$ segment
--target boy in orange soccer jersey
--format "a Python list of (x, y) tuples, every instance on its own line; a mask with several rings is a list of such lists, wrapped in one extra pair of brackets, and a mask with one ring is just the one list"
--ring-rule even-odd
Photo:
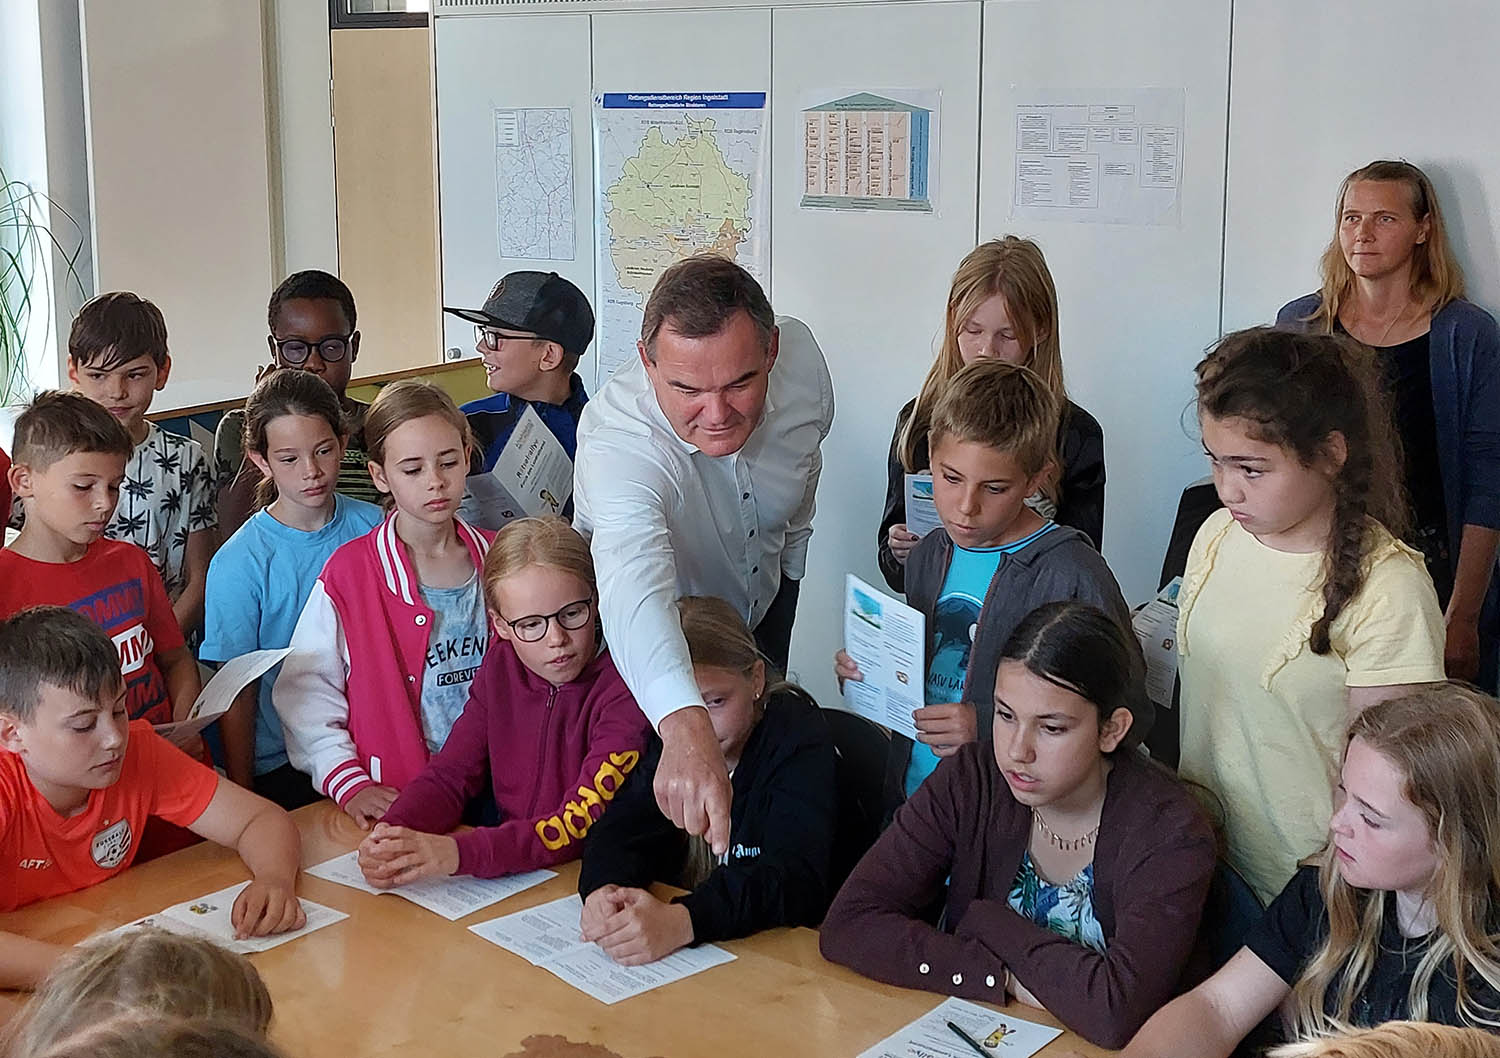
[[(284, 932), (305, 925), (305, 916), (293, 892), (301, 855), (296, 827), (282, 809), (221, 778), (156, 735), (146, 721), (129, 721), (125, 705), (127, 692), (113, 644), (94, 622), (64, 607), (46, 606), (26, 610), (0, 624), (0, 912), (97, 884), (132, 864), (147, 818), (159, 817), (238, 852), (254, 878), (236, 899), (231, 918), (240, 937)], [(32, 987), (46, 974), (64, 948), (0, 931), (0, 988)]]

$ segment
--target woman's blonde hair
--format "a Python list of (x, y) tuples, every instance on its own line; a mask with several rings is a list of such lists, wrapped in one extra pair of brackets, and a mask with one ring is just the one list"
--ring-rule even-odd
[[(1040, 376), (1031, 369), (984, 358), (965, 367), (952, 377), (933, 409), (928, 434), (931, 449), (946, 437), (979, 444), (1012, 454), (1028, 476), (1033, 476), (1056, 464), (1056, 449), (1060, 410), (1057, 401)], [(1049, 474), (1049, 486), (1057, 476)]]
[(1060, 408), (1067, 406), (1058, 327), (1058, 304), (1054, 282), (1038, 244), (1013, 235), (987, 241), (968, 253), (955, 271), (948, 296), (942, 345), (899, 436), (898, 454), (908, 473), (919, 471), (920, 448), (927, 436), (935, 406), (951, 380), (964, 366), (958, 341), (959, 333), (983, 302), (998, 294), (1005, 299), (1008, 314), (1020, 345), (1029, 350), (1024, 364), (1038, 374)]
[(1465, 283), (1461, 266), (1452, 250), (1435, 190), (1430, 180), (1420, 168), (1405, 161), (1376, 160), (1350, 173), (1341, 183), (1335, 205), (1333, 237), (1319, 260), (1322, 284), (1320, 305), (1308, 319), (1314, 331), (1331, 333), (1354, 282), (1354, 275), (1344, 255), (1339, 236), (1347, 191), (1355, 183), (1363, 181), (1401, 183), (1407, 188), (1413, 214), (1417, 220), (1429, 219), (1429, 232), (1425, 241), (1414, 246), (1411, 276), (1411, 297), (1434, 313), (1465, 294)]
[(1430, 1058), (1494, 1058), (1500, 1051), (1500, 1040), (1485, 1030), (1412, 1021), (1391, 1021), (1376, 1027), (1357, 1031), (1344, 1035), (1282, 1045), (1268, 1052), (1267, 1058)]
[(484, 558), (482, 578), (486, 601), (493, 612), (500, 612), (495, 589), (499, 581), (529, 566), (538, 565), (557, 569), (575, 576), (587, 586), (592, 594), (597, 594), (596, 574), (587, 541), (562, 518), (554, 516), (520, 518), (507, 524), (497, 533)]
[(7, 1033), (5, 1055), (32, 1055), (114, 1013), (129, 1011), (194, 1019), (213, 1019), (264, 1035), (272, 1018), (272, 999), (250, 960), (206, 940), (186, 937), (154, 927), (143, 927), (97, 937), (70, 949), (44, 981), (16, 1024)]
[(434, 414), (451, 424), (458, 432), (466, 452), (472, 448), (472, 435), (467, 419), (447, 392), (435, 384), (421, 379), (404, 379), (382, 388), (366, 412), (363, 427), (365, 449), (371, 461), (384, 465), (385, 459), (385, 445), (391, 433), (406, 422)]
[[(1413, 976), (1408, 1001), (1409, 1017), (1420, 1022), (1429, 1019), (1428, 990), (1439, 973), (1457, 981), (1457, 1011), (1462, 1023), (1492, 1029), (1500, 1027), (1500, 1011), (1481, 1006), (1469, 985), (1475, 976), (1500, 993), (1500, 936), (1492, 932), (1500, 918), (1500, 702), (1467, 686), (1451, 682), (1431, 685), (1365, 709), (1351, 722), (1347, 740), (1360, 739), (1394, 765), (1405, 778), (1403, 795), (1426, 817), (1439, 863), (1425, 895), (1437, 918), (1437, 926)], [(1328, 913), (1328, 936), (1293, 988), (1293, 1012), (1298, 1036), (1314, 1037), (1350, 1031), (1352, 1005), (1369, 982), (1379, 948), (1387, 893), (1357, 889), (1341, 879), (1331, 843), (1319, 857), (1319, 882)], [(1331, 988), (1333, 1015), (1323, 1012)]]

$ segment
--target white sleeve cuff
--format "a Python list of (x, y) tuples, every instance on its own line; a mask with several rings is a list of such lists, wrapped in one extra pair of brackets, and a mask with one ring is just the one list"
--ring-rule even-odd
[(651, 680), (636, 697), (641, 709), (654, 728), (659, 729), (660, 723), (668, 716), (680, 709), (703, 705), (702, 697), (691, 669), (666, 672)]

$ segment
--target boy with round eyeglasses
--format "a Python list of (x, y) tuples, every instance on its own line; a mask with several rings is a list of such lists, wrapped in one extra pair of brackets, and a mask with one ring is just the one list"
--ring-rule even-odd
[[(316, 269), (296, 272), (283, 281), (269, 299), (267, 342), (272, 358), (257, 371), (256, 382), (273, 369), (307, 370), (324, 379), (339, 397), (351, 437), (340, 465), (336, 490), (346, 496), (378, 504), (381, 498), (369, 475), (362, 433), (363, 418), (369, 404), (347, 397), (346, 390), (359, 349), (356, 306), (350, 289), (334, 275)], [(244, 411), (236, 408), (222, 417), (215, 436), (214, 465), (219, 492), (217, 521), (224, 538), (231, 536), (255, 509), (255, 495), (263, 476), (244, 455)]]

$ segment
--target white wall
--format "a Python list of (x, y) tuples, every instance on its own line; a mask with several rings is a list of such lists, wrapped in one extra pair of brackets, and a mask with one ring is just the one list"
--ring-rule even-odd
[[(1184, 411), (1192, 397), (1192, 367), (1218, 334), (1230, 0), (1056, 0), (1045, 5), (989, 1), (985, 9), (984, 98), (980, 190), (980, 237), (1017, 233), (1035, 238), (1046, 255), (1058, 289), (1062, 353), (1070, 396), (1100, 420), (1105, 436), (1107, 477), (1104, 552), (1128, 602), (1143, 602), (1154, 593), (1181, 490), (1206, 472), (1198, 439), (1184, 424)], [(1107, 101), (1123, 92), (1151, 86), (1181, 89), (1185, 103), (1179, 225), (1113, 225), (1011, 220), (1014, 104), (1032, 102)]]
[[(1492, 102), (1500, 98), (1500, 66), (1495, 57), (1500, 35), (1500, 6), (1479, 0), (1423, 5), (1363, 0), (1260, 0), (1236, 5), (1224, 273), (1224, 327), (1232, 329), (1270, 320), (1283, 302), (1318, 288), (1317, 260), (1333, 234), (1335, 198), (1340, 181), (1349, 172), (1377, 158), (1403, 158), (1423, 168), (1433, 180), (1469, 284), (1469, 297), (1492, 312), (1500, 308), (1500, 251), (1496, 238), (1500, 193), (1500, 130), (1492, 116)], [(1413, 46), (1417, 40), (1443, 42), (1440, 50)]]
[[(837, 406), (833, 430), (823, 447), (824, 467), (790, 667), (821, 702), (838, 700), (830, 659), (842, 644), (841, 611), (846, 571), (883, 586), (874, 556), (886, 485), (886, 457), (896, 413), (917, 391), (935, 352), (952, 268), (975, 242), (979, 125), (979, 4), (962, 3), (778, 9), (772, 17), (772, 303), (778, 312), (800, 317), (812, 328), (830, 365)], [(938, 146), (939, 194), (932, 215), (809, 211), (798, 207), (803, 162), (800, 109), (859, 88), (940, 88), (942, 99)], [(820, 99), (805, 98), (806, 93), (826, 91)]]
[(255, 337), (264, 334), (266, 296), (273, 280), (262, 19), (259, 6), (236, 0), (201, 0), (186, 7), (171, 0), (136, 0), (125, 6), (106, 0), (80, 0), (84, 82), (96, 283), (100, 289), (131, 289), (157, 303), (166, 319), (174, 362), (171, 378), (155, 405), (160, 409), (180, 408), (244, 395), (243, 359)]
[(266, 41), (268, 76), (268, 127), (272, 166), (272, 216), (278, 231), (274, 248), (277, 281), (290, 272), (312, 268), (338, 273), (338, 253), (333, 128), (330, 87), (331, 69), (327, 4), (318, 0), (265, 0), (271, 27)]

